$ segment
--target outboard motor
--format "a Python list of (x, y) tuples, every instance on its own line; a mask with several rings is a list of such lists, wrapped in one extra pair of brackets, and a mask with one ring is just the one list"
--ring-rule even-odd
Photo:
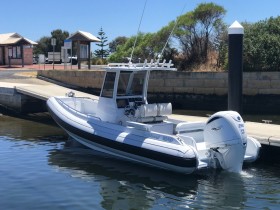
[(219, 166), (225, 170), (232, 172), (241, 172), (246, 148), (247, 141), (247, 137), (243, 120), (237, 112), (233, 111), (222, 111), (216, 113), (210, 117), (206, 124), (204, 132), (204, 138), (206, 145), (206, 147), (209, 151), (210, 164), (215, 168), (219, 167)]

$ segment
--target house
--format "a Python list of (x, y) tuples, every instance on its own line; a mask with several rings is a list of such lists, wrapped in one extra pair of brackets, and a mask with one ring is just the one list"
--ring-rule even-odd
[(0, 65), (10, 65), (8, 66), (15, 65), (29, 65), (33, 64), (33, 45), (36, 45), (37, 43), (19, 35), (18, 33), (7, 33), (5, 34), (0, 34)]

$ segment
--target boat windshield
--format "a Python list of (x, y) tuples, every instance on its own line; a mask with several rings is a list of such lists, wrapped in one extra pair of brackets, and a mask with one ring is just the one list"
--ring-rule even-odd
[(103, 88), (101, 95), (103, 97), (112, 98), (113, 96), (114, 89), (114, 85), (116, 74), (116, 72), (107, 72)]
[(121, 71), (120, 74), (119, 79), (117, 92), (117, 96), (132, 96), (137, 95), (137, 96), (141, 95), (142, 96), (143, 94), (144, 86), (146, 75), (146, 71)]

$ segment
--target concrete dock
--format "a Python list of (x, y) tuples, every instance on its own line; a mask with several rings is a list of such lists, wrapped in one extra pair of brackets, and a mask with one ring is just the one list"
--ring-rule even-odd
[[(80, 97), (87, 97), (95, 99), (95, 98), (98, 99), (98, 97), (93, 95), (78, 91), (68, 88), (67, 88), (57, 85), (50, 83), (49, 84), (43, 85), (17, 85), (15, 86), (15, 90), (19, 93), (20, 93), (37, 98), (46, 101), (49, 97), (56, 96), (65, 96), (65, 94), (70, 92), (71, 91), (75, 93), (75, 96)], [(0, 85), (1, 87), (1, 83), (0, 81)]]
[[(66, 88), (52, 83), (41, 80), (36, 78), (36, 71), (10, 70), (6, 70), (4, 71), (0, 71), (0, 105), (5, 108), (21, 113), (31, 113), (42, 112), (46, 111), (46, 101), (49, 97), (54, 96), (65, 96), (65, 94), (71, 91), (74, 91), (70, 88)], [(87, 94), (83, 92), (75, 91), (76, 97), (94, 97), (93, 95)]]
[[(13, 79), (4, 77), (0, 79), (0, 104), (7, 107), (13, 104), (17, 106), (21, 106), (21, 103), (25, 103), (30, 100), (36, 99), (42, 103), (40, 104), (45, 104), (45, 102), (49, 97), (54, 96), (63, 96), (67, 93), (71, 91), (75, 92), (75, 96), (81, 97), (98, 98), (97, 96), (74, 90), (70, 88), (66, 88), (55, 84), (38, 79), (34, 77), (22, 78), (18, 77)], [(280, 125), (262, 123), (250, 122), (245, 122), (245, 127), (248, 134), (249, 135), (255, 138), (262, 144), (271, 146), (280, 147)], [(208, 119), (206, 117), (202, 117), (181, 115), (177, 115), (173, 114), (170, 118), (187, 121), (205, 121)]]

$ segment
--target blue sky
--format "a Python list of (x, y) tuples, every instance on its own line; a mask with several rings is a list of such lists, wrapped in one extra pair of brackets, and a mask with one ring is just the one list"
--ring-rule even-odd
[[(101, 26), (105, 32), (109, 41), (119, 36), (130, 36), (136, 34), (138, 26), (145, 0), (79, 0), (77, 1), (53, 0), (42, 1), (38, 0), (2, 0), (0, 6), (0, 33), (16, 32), (27, 38), (36, 41), (45, 36), (50, 36), (50, 32), (55, 29), (61, 29), (73, 33), (79, 30), (90, 32), (96, 36)], [(155, 32), (179, 16), (185, 4), (186, 4), (184, 13), (193, 10), (199, 3), (212, 2), (224, 7), (227, 11), (224, 21), (229, 25), (236, 20), (240, 22), (246, 21), (251, 22), (256, 22), (271, 17), (276, 17), (280, 15), (280, 0), (207, 0), (148, 0), (140, 31), (145, 32)]]

